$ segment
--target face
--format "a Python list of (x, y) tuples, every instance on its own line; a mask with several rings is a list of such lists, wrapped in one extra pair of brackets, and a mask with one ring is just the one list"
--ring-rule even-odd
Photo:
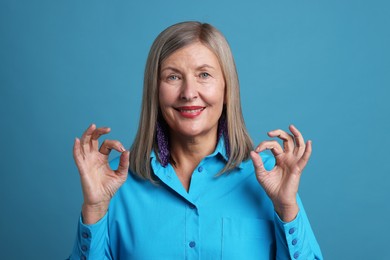
[(184, 137), (211, 136), (216, 136), (218, 125), (218, 121), (222, 113), (225, 93), (225, 84), (223, 74), (217, 58), (211, 50), (201, 43), (194, 43), (176, 51), (161, 63), (159, 89), (159, 102), (161, 111), (164, 118), (170, 128), (171, 136), (179, 135)]

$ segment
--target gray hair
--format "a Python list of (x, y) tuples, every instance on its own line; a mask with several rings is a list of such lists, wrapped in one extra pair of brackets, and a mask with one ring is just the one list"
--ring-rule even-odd
[(239, 82), (235, 62), (228, 43), (222, 33), (210, 24), (190, 21), (175, 24), (162, 31), (155, 40), (150, 50), (145, 67), (144, 78), (143, 94), (140, 119), (137, 133), (131, 149), (130, 160), (130, 170), (141, 178), (153, 180), (149, 157), (153, 150), (158, 156), (158, 148), (156, 138), (156, 132), (157, 122), (159, 118), (159, 107), (158, 94), (160, 67), (163, 61), (176, 51), (195, 42), (200, 42), (210, 49), (217, 57), (223, 73), (225, 82), (225, 94), (226, 102), (224, 113), (226, 113), (227, 127), (230, 155), (227, 163), (220, 173), (222, 174), (235, 168), (243, 161), (249, 159), (249, 154), (252, 149), (253, 145), (246, 128), (243, 118), (240, 100)]

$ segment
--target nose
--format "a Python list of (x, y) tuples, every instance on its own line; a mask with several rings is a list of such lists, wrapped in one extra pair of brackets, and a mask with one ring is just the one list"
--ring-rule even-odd
[(180, 99), (188, 101), (191, 101), (197, 98), (198, 98), (198, 93), (197, 84), (196, 80), (189, 78), (185, 78), (187, 79), (183, 80), (182, 86), (181, 88)]

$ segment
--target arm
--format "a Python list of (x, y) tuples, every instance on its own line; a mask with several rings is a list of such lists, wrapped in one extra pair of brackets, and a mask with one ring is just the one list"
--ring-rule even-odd
[(297, 194), (297, 200), (299, 208), (299, 212), (294, 220), (290, 222), (283, 222), (280, 218), (276, 213), (274, 218), (276, 237), (276, 244), (277, 250), (276, 255), (276, 259), (323, 259), (320, 248), (315, 237), (311, 227), (305, 211), (301, 201)]
[(112, 259), (110, 252), (109, 243), (108, 228), (108, 214), (107, 214), (96, 223), (91, 225), (87, 225), (83, 223), (81, 216), (79, 220), (77, 233), (71, 257), (70, 258), (71, 260), (76, 259)]
[[(268, 133), (269, 137), (277, 137), (283, 140), (283, 149), (276, 140), (262, 142), (251, 154), (251, 158), (255, 169), (257, 179), (273, 203), (275, 211), (275, 217), (274, 221), (275, 225), (277, 249), (277, 259), (322, 259), (321, 253), (298, 195), (298, 189), (301, 175), (311, 155), (312, 150), (311, 141), (305, 142), (300, 132), (292, 124), (290, 127), (291, 135), (281, 130), (275, 130)], [(275, 165), (271, 170), (268, 165), (264, 166), (262, 159), (258, 153), (267, 149), (271, 151), (275, 158)]]
[[(77, 236), (71, 259), (102, 259), (104, 255), (106, 259), (111, 259), (109, 245), (107, 212), (109, 204), (112, 198), (121, 185), (126, 182), (129, 164), (129, 152), (125, 150), (120, 142), (115, 140), (106, 140), (98, 149), (98, 140), (101, 136), (110, 132), (110, 128), (97, 128), (93, 123), (84, 133), (81, 139), (76, 138), (74, 145), (73, 154), (79, 172), (84, 200), (82, 207), (82, 215), (79, 220)], [(119, 165), (117, 170), (112, 170), (108, 162), (108, 156), (112, 149), (114, 149), (121, 153)]]

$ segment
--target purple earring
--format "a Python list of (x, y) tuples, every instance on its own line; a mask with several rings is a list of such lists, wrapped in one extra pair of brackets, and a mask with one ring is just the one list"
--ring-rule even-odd
[(218, 122), (218, 138), (221, 138), (221, 135), (224, 139), (225, 146), (227, 157), (230, 157), (230, 145), (228, 135), (228, 133), (227, 122), (226, 117), (224, 112)]
[(158, 156), (160, 160), (163, 167), (165, 167), (168, 165), (170, 157), (169, 146), (169, 141), (168, 137), (167, 130), (165, 123), (160, 122), (160, 120), (157, 120), (156, 135), (157, 142), (158, 148)]

